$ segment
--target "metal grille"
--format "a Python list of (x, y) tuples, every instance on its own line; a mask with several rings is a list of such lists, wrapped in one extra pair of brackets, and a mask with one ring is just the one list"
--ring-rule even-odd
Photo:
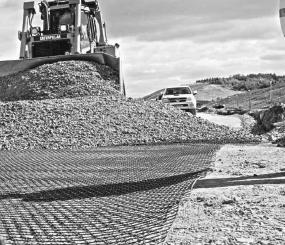
[(169, 101), (171, 103), (181, 102), (179, 103), (183, 102), (186, 102), (186, 98), (170, 98)]
[(68, 39), (62, 39), (64, 40), (48, 41), (35, 42), (32, 44), (32, 48), (33, 58), (40, 57), (52, 56), (61, 55), (65, 55), (66, 52), (70, 52), (71, 51), (71, 47), (70, 40)]
[(201, 144), (185, 144), (183, 145), (152, 146), (101, 148), (84, 150), (48, 151), (0, 152), (0, 235), (6, 240), (7, 244), (159, 244), (163, 242), (176, 215), (178, 204), (185, 191), (189, 188), (195, 179), (205, 174), (211, 165), (213, 155), (220, 146)]

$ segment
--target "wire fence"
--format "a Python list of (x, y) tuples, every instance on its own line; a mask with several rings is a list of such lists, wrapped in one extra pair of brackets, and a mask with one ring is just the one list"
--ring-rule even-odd
[(220, 146), (212, 144), (180, 144), (178, 145), (102, 148), (83, 150), (53, 151), (46, 150), (15, 152), (0, 152), (0, 235), (6, 244), (128, 244), (162, 244), (177, 212), (179, 202), (185, 192), (197, 178), (204, 176), (211, 166), (213, 156)]

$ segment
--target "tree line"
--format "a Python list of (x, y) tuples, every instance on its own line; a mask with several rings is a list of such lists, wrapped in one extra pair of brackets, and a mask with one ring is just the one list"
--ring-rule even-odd
[(285, 83), (285, 76), (279, 76), (273, 73), (264, 74), (258, 73), (260, 74), (254, 74), (244, 75), (238, 74), (228, 77), (217, 77), (204, 79), (196, 81), (196, 83), (204, 83), (222, 85), (231, 89), (241, 91), (245, 91), (259, 89), (270, 87), (271, 84), (274, 85), (278, 83)]

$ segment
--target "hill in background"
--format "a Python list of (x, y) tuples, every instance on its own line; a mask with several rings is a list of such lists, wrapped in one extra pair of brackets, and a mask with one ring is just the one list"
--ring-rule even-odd
[(281, 83), (285, 83), (285, 76), (278, 76), (275, 74), (262, 74), (258, 73), (260, 74), (239, 75), (241, 74), (234, 75), (227, 78), (209, 78), (201, 80), (196, 81), (196, 83), (203, 84), (215, 84), (224, 86), (233, 90), (242, 91), (261, 89), (270, 87), (270, 85), (275, 85)]
[(269, 107), (274, 104), (285, 103), (285, 82), (284, 82), (273, 85), (272, 88), (270, 88), (256, 89), (252, 91), (240, 94), (235, 95), (222, 99), (218, 101), (220, 104), (224, 104), (227, 107), (235, 107), (244, 109), (248, 110), (260, 109)]
[[(221, 85), (202, 83), (198, 84), (198, 83), (194, 84), (189, 84), (189, 85), (192, 89), (193, 90), (197, 90), (198, 94), (195, 96), (197, 100), (198, 101), (205, 102), (203, 101), (209, 102), (217, 99), (226, 98), (226, 97), (241, 93), (243, 93), (239, 91), (235, 91), (231, 89), (225, 87)], [(159, 96), (162, 91), (163, 93), (163, 89), (156, 91), (142, 98), (145, 100), (155, 100)]]
[[(275, 74), (257, 74), (241, 75), (237, 74), (226, 78), (210, 78), (196, 81), (196, 84), (190, 84), (191, 88), (199, 92), (196, 96), (198, 103), (202, 104), (209, 103), (217, 103), (223, 104), (227, 107), (233, 107), (245, 109), (261, 109), (277, 103), (285, 103), (285, 76), (278, 76)], [(144, 97), (145, 100), (156, 99), (163, 90), (160, 90)]]

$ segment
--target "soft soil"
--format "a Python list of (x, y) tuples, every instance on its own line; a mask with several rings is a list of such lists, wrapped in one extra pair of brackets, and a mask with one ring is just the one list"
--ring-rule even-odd
[(285, 244), (285, 159), (285, 148), (278, 148), (273, 145), (264, 145), (225, 145), (217, 154), (213, 172), (204, 179), (197, 182), (193, 190), (185, 197), (181, 203), (178, 215), (168, 236), (166, 244), (268, 244)]

